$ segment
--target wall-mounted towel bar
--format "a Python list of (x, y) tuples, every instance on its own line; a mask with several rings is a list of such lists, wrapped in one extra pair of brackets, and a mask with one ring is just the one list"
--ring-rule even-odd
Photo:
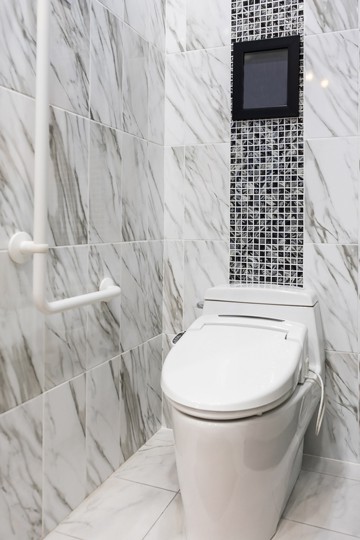
[(35, 304), (39, 310), (46, 314), (54, 314), (70, 309), (102, 301), (108, 301), (122, 293), (120, 287), (115, 285), (111, 278), (105, 277), (100, 284), (98, 291), (68, 298), (49, 302), (46, 298), (46, 267), (47, 253), (49, 248), (47, 244), (47, 194), (48, 171), (49, 151), (49, 75), (50, 67), (49, 52), (50, 8), (51, 0), (38, 0), (37, 7), (37, 30), (36, 93), (35, 142), (34, 200), (34, 231), (33, 240), (26, 232), (17, 232), (9, 241), (9, 254), (13, 261), (20, 264), (25, 262), (29, 257), (33, 256), (33, 296)]

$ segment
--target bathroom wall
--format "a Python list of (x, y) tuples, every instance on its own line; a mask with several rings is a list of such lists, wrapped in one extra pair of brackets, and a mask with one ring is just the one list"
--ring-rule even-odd
[(49, 143), (49, 217), (48, 298), (59, 298), (96, 290), (102, 277), (109, 274), (122, 288), (122, 296), (110, 303), (70, 311), (56, 316), (44, 317), (34, 309), (31, 296), (32, 264), (17, 266), (7, 256), (7, 243), (12, 234), (21, 229), (32, 234), (34, 141), (34, 106), (36, 39), (36, 0), (0, 0), (0, 192), (0, 537), (5, 540), (39, 540), (61, 520), (159, 428), (161, 421), (162, 302), (163, 250), (165, 13), (165, 0), (51, 0), (51, 121)]
[[(203, 300), (205, 291), (210, 285), (228, 282), (229, 224), (230, 89), (230, 28), (231, 0), (167, 0), (165, 137), (164, 224), (165, 245), (164, 250), (164, 295), (163, 328), (165, 335), (170, 336), (189, 326), (201, 312), (196, 303)], [(164, 354), (168, 345), (165, 340)]]
[(353, 462), (360, 462), (359, 428), (358, 285), (358, 260), (359, 228), (358, 201), (359, 179), (359, 29), (357, 0), (349, 0), (345, 2), (305, 0), (305, 181), (306, 185), (304, 266), (305, 284), (314, 287), (319, 294), (325, 331), (326, 347), (327, 378), (326, 382), (327, 410), (322, 431), (319, 437), (315, 439), (310, 429), (305, 450), (311, 454)]

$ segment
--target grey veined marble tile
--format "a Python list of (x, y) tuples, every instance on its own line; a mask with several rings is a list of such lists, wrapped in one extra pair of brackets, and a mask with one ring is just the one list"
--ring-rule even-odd
[(169, 53), (183, 52), (186, 48), (186, 4), (185, 0), (168, 0), (166, 10), (166, 52)]
[(231, 10), (231, 0), (198, 0), (195, 2), (192, 0), (186, 0), (187, 22), (187, 33), (186, 46), (187, 50), (215, 48), (230, 44)]
[(185, 524), (182, 500), (179, 492), (164, 512), (145, 537), (144, 540), (166, 540), (171, 538), (171, 540), (186, 540), (185, 529)]
[(306, 138), (356, 135), (358, 127), (358, 66), (359, 32), (354, 30), (345, 31), (315, 36), (306, 36), (305, 41), (305, 128)]
[(344, 0), (340, 2), (336, 0), (306, 0), (305, 5), (305, 30), (306, 34), (318, 34), (328, 32), (333, 32), (341, 30), (354, 29), (358, 27), (358, 0)]
[[(0, 59), (0, 85), (31, 96), (35, 95), (36, 50), (36, 0), (19, 0), (15, 1), (7, 0), (0, 1), (0, 48), (2, 52)], [(1, 106), (2, 111), (6, 110)]]
[(155, 240), (163, 239), (164, 235), (164, 147), (157, 144), (149, 143), (148, 146), (148, 199), (147, 203), (148, 221), (148, 239)]
[(85, 374), (75, 379), (50, 391), (45, 394), (44, 439), (44, 505), (43, 509), (44, 515), (44, 528), (47, 533), (58, 525), (75, 508), (83, 501), (86, 495), (86, 449), (85, 445), (86, 413)]
[(90, 0), (79, 0), (75, 2), (66, 2), (62, 0), (51, 0), (51, 39), (50, 44), (51, 48), (50, 59), (51, 64), (50, 99), (53, 105), (87, 116), (89, 109), (89, 67), (90, 61), (89, 57), (90, 51)]
[(164, 149), (165, 155), (164, 164), (164, 237), (167, 239), (183, 239), (184, 227), (184, 200), (185, 178), (185, 147), (167, 147)]
[(165, 54), (150, 44), (148, 54), (148, 133), (148, 137), (150, 141), (164, 145), (164, 137), (165, 127), (164, 123), (165, 113)]
[(124, 0), (100, 0), (102, 4), (123, 20), (124, 16)]
[(174, 334), (181, 332), (183, 328), (184, 294), (184, 245), (183, 241), (164, 241), (164, 268), (163, 291), (163, 331), (167, 333)]
[(278, 531), (272, 540), (299, 540), (300, 538), (303, 540), (355, 540), (359, 537), (351, 536), (321, 528), (311, 526), (301, 523), (293, 522), (289, 520), (282, 520), (279, 525)]
[(0, 416), (0, 475), (1, 479), (0, 502), (0, 537), (5, 540), (37, 540), (42, 537), (42, 421), (43, 397), (38, 397), (15, 409)]
[(146, 37), (149, 42), (157, 46), (157, 48), (163, 52), (165, 51), (165, 23), (167, 4), (167, 0), (148, 0), (148, 16)]
[(306, 237), (308, 241), (338, 244), (348, 244), (357, 243), (358, 231), (358, 172), (360, 152), (358, 138), (338, 138), (307, 141), (305, 149), (306, 207)]

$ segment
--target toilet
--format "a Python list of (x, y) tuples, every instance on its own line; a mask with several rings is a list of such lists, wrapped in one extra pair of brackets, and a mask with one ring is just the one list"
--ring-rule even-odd
[(224, 285), (212, 288), (206, 292), (203, 313), (176, 342), (165, 360), (162, 373), (162, 388), (171, 408), (175, 440), (176, 460), (184, 511), (187, 540), (270, 540), (276, 531), (280, 518), (299, 474), (302, 460), (304, 435), (312, 418), (318, 409), (325, 370), (323, 336), (319, 304), (314, 291), (290, 287), (241, 286)]

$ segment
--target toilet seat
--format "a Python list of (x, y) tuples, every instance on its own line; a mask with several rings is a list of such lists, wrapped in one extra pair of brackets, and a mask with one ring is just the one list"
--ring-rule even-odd
[(247, 417), (261, 414), (278, 406), (291, 396), (299, 382), (303, 382), (307, 361), (307, 331), (304, 325), (287, 321), (232, 316), (211, 315), (198, 318), (170, 352), (164, 363), (162, 374), (162, 388), (166, 396), (178, 410), (199, 418), (228, 420)]

